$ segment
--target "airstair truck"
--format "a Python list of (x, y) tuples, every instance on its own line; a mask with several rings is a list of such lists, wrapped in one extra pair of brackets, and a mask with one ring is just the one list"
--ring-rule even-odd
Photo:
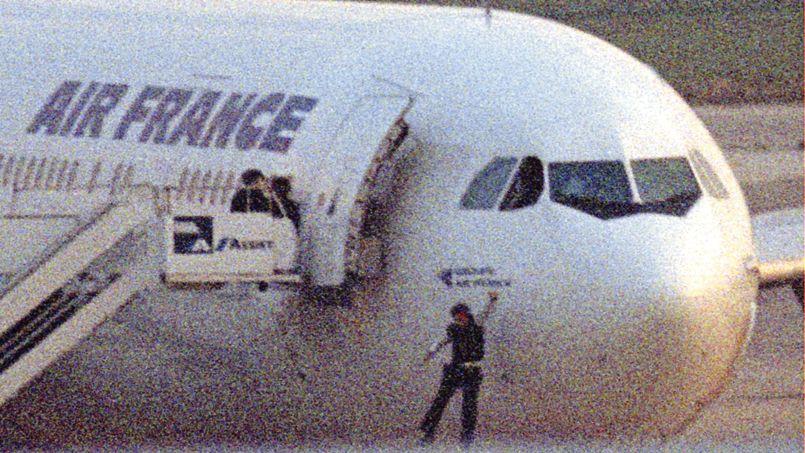
[(279, 212), (229, 212), (229, 206), (224, 204), (215, 205), (190, 202), (180, 196), (170, 196), (166, 221), (165, 248), (166, 252), (165, 279), (167, 283), (190, 283), (263, 282), (299, 283), (300, 277), (297, 256), (298, 239), (296, 229), (274, 194), (268, 193)]

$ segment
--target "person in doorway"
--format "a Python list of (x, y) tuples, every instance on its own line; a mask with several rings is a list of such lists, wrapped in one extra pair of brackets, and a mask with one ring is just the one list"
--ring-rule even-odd
[(473, 442), (477, 416), (477, 400), (482, 379), (481, 361), (484, 357), (484, 333), (483, 324), (497, 302), (499, 294), (495, 291), (489, 291), (489, 301), (477, 322), (467, 305), (460, 303), (453, 306), (450, 311), (453, 321), (447, 328), (446, 336), (431, 347), (425, 357), (425, 363), (429, 362), (441, 348), (452, 342), (452, 360), (444, 365), (442, 379), (436, 396), (420, 425), (420, 430), (424, 433), (421, 442), (425, 446), (431, 443), (445, 407), (457, 389), (462, 389), (462, 421), (461, 442), (463, 447), (468, 448)]
[(241, 176), (241, 182), (243, 187), (238, 190), (234, 196), (231, 203), (230, 211), (239, 213), (258, 212), (270, 212), (276, 217), (281, 217), (281, 212), (275, 202), (266, 195), (267, 179), (260, 170), (254, 169), (248, 169)]
[(291, 183), (289, 178), (282, 176), (276, 176), (271, 179), (271, 189), (276, 196), (284, 211), (287, 216), (292, 222), (297, 232), (299, 231), (300, 213), (298, 204), (290, 198), (291, 190)]

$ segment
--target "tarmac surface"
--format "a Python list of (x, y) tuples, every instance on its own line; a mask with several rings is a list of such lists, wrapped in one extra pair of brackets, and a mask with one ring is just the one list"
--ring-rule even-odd
[[(662, 441), (615, 443), (594, 442), (569, 444), (550, 440), (532, 445), (504, 445), (479, 439), (477, 447), (481, 450), (507, 451), (540, 450), (621, 450), (625, 448), (680, 450), (738, 449), (745, 450), (803, 451), (803, 310), (790, 287), (780, 287), (762, 291), (759, 298), (755, 329), (746, 354), (728, 388), (680, 435)], [(717, 106), (698, 107), (697, 111), (722, 147), (744, 190), (752, 214), (803, 206), (803, 104), (729, 107)], [(75, 351), (64, 356), (0, 410), (0, 450), (11, 448), (114, 448), (119, 445), (134, 447), (117, 438), (135, 427), (125, 425), (133, 423), (160, 424), (160, 420), (130, 420), (125, 412), (109, 413), (110, 408), (89, 398), (72, 379), (74, 369), (86, 365), (81, 357), (95, 343), (91, 336)], [(173, 438), (165, 445), (218, 449), (221, 445), (196, 444), (194, 440)], [(403, 439), (387, 443), (381, 448), (392, 451), (412, 449), (412, 439)], [(142, 348), (165, 348), (164, 342), (143, 336)], [(434, 446), (436, 450), (451, 450), (455, 445), (444, 441)], [(448, 414), (447, 423), (455, 424), (454, 415)], [(76, 413), (65, 417), (64, 407)], [(76, 425), (65, 425), (64, 420), (74, 420)], [(116, 317), (127, 316), (125, 308)], [(205, 439), (204, 433), (198, 433), (196, 439)], [(127, 407), (122, 401), (115, 410)], [(100, 426), (83, 426), (97, 422)], [(161, 404), (155, 401), (146, 404)]]

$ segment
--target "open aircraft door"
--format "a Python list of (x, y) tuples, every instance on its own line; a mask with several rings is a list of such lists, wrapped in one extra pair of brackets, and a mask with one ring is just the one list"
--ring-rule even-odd
[(317, 203), (307, 212), (303, 222), (303, 242), (306, 248), (302, 254), (302, 266), (311, 284), (325, 286), (339, 285), (344, 281), (346, 273), (360, 267), (362, 243), (361, 230), (366, 212), (367, 196), (374, 186), (374, 180), (384, 163), (390, 159), (404, 138), (408, 129), (403, 118), (414, 102), (409, 95), (366, 95), (359, 99), (339, 128), (331, 147), (330, 159), (317, 170), (312, 170), (310, 178), (320, 178), (320, 182), (326, 178), (325, 191), (319, 195)]

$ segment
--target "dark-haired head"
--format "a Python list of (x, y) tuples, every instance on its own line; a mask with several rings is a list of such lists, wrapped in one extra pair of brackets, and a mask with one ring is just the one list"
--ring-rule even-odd
[(462, 303), (458, 303), (451, 308), (450, 312), (451, 316), (455, 316), (457, 314), (461, 313), (466, 314), (470, 314), (470, 311), (468, 306)]
[(271, 178), (271, 185), (272, 189), (275, 193), (283, 195), (290, 193), (291, 189), (291, 183), (289, 178), (284, 176), (275, 176)]
[(460, 325), (465, 327), (471, 325), (475, 323), (474, 318), (468, 306), (462, 303), (460, 303), (453, 306), (450, 311), (451, 315), (456, 323)]
[(260, 170), (256, 169), (248, 169), (242, 173), (241, 177), (241, 181), (243, 185), (251, 185), (257, 182), (262, 178), (264, 178), (263, 174)]

